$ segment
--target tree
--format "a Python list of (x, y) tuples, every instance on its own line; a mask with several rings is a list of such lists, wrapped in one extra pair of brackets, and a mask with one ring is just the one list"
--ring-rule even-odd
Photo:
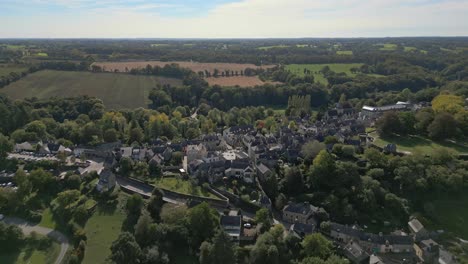
[(140, 215), (141, 210), (143, 205), (143, 200), (141, 196), (137, 194), (133, 194), (133, 195), (129, 197), (126, 203), (126, 209), (128, 214), (135, 215)]
[(191, 234), (192, 245), (198, 248), (202, 242), (209, 239), (213, 237), (215, 231), (219, 224), (219, 221), (217, 213), (214, 209), (210, 208), (208, 204), (204, 202), (192, 208), (188, 211), (187, 218), (187, 226)]
[(257, 223), (262, 225), (261, 230), (261, 232), (265, 232), (269, 230), (271, 226), (271, 218), (269, 210), (265, 208), (261, 208), (263, 209), (258, 210), (255, 215), (255, 220)]
[(456, 126), (457, 128), (457, 123), (452, 115), (448, 113), (440, 113), (435, 116), (434, 120), (428, 127), (428, 129), (429, 137), (438, 140), (446, 139), (454, 137), (457, 133)]
[(147, 205), (147, 209), (151, 216), (155, 221), (159, 221), (160, 219), (160, 215), (162, 207), (164, 204), (163, 198), (163, 194), (159, 189), (155, 188), (153, 192), (153, 194)]
[(122, 157), (120, 161), (120, 170), (121, 174), (125, 176), (129, 176), (128, 174), (130, 173), (133, 167), (133, 162), (131, 158), (127, 157)]
[(9, 139), (7, 137), (0, 133), (0, 162), (8, 156), (8, 152), (11, 152), (13, 149), (13, 145)]
[(108, 130), (104, 131), (103, 136), (104, 141), (109, 143), (112, 142), (116, 142), (118, 139), (118, 131), (116, 129), (112, 128), (110, 129), (106, 129)]
[(29, 179), (33, 187), (33, 190), (42, 191), (51, 191), (52, 189), (52, 183), (55, 181), (53, 175), (45, 171), (41, 168), (40, 168), (31, 172), (29, 176)]
[(295, 193), (299, 193), (302, 191), (304, 184), (302, 175), (301, 171), (298, 167), (294, 166), (292, 167), (288, 167), (285, 169), (284, 178), (281, 182), (283, 186), (284, 193), (291, 195)]
[(302, 146), (301, 153), (306, 161), (312, 161), (318, 154), (318, 153), (326, 147), (324, 143), (321, 143), (316, 140), (314, 140), (308, 142)]
[(433, 109), (435, 113), (440, 113), (445, 112), (453, 114), (455, 114), (464, 108), (464, 101), (462, 97), (460, 96), (453, 95), (449, 94), (441, 94), (433, 99), (432, 104), (432, 109)]
[(231, 241), (231, 237), (222, 230), (218, 230), (213, 239), (213, 243), (203, 242), (200, 247), (200, 264), (213, 264), (222, 263), (231, 264), (235, 264), (235, 257), (233, 245)]
[(113, 242), (111, 246), (111, 254), (110, 259), (117, 264), (138, 264), (143, 256), (142, 251), (140, 247), (136, 241), (134, 236), (130, 233), (126, 232), (122, 232), (119, 236), (116, 241)]
[(310, 169), (309, 180), (312, 183), (318, 185), (327, 185), (328, 180), (335, 176), (334, 173), (336, 169), (336, 164), (334, 159), (326, 150), (322, 150), (316, 157), (313, 162), (313, 164)]
[(152, 238), (151, 239), (151, 234), (149, 233), (149, 229), (151, 224), (153, 220), (151, 218), (148, 214), (144, 212), (140, 216), (136, 225), (135, 226), (135, 238), (139, 245), (143, 248), (149, 246)]
[(152, 105), (155, 110), (158, 106), (159, 107), (172, 104), (172, 100), (170, 96), (164, 91), (160, 89), (154, 89), (150, 92), (149, 97), (149, 98), (152, 102)]
[(400, 121), (399, 117), (397, 113), (392, 111), (393, 112), (386, 112), (381, 118), (376, 121), (376, 125), (377, 131), (380, 135), (385, 136), (389, 136), (393, 134), (397, 134), (401, 132), (402, 131), (401, 129), (402, 125)]
[(151, 246), (153, 247), (146, 248), (143, 253), (143, 259), (142, 263), (147, 264), (168, 264), (169, 262), (169, 258), (167, 254), (163, 252), (163, 253), (160, 252), (158, 247), (156, 246)]
[(322, 234), (318, 233), (314, 233), (306, 236), (305, 237), (302, 243), (301, 243), (303, 248), (302, 253), (305, 257), (317, 257), (325, 259), (329, 256), (330, 256), (333, 251), (333, 243), (324, 237)]

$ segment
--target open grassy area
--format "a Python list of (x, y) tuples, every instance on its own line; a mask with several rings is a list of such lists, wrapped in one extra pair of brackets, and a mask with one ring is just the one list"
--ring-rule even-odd
[(48, 57), (48, 54), (44, 52), (40, 52), (36, 54), (36, 56), (41, 57)]
[(24, 66), (19, 65), (1, 64), (0, 65), (0, 77), (9, 75), (12, 72), (14, 72), (19, 74), (28, 70), (28, 68)]
[(126, 195), (120, 195), (118, 204), (115, 207), (98, 205), (96, 210), (86, 223), (85, 230), (87, 236), (87, 240), (83, 264), (106, 263), (106, 258), (111, 254), (110, 247), (112, 242), (116, 240), (121, 231), (122, 225), (126, 217), (126, 214), (124, 210)]
[(82, 95), (86, 95), (102, 99), (105, 105), (109, 109), (115, 109), (147, 107), (150, 102), (148, 98), (149, 93), (158, 83), (177, 85), (181, 84), (181, 81), (176, 79), (151, 76), (138, 76), (125, 74), (57, 71), (46, 70), (37, 72), (28, 76), (1, 89), (0, 91), (8, 95), (13, 99), (21, 99), (35, 97), (42, 99), (46, 99), (54, 96), (61, 97), (69, 97)]
[(274, 48), (287, 48), (290, 46), (286, 45), (278, 45), (274, 46), (269, 46), (259, 47), (256, 49), (263, 50), (268, 50)]
[(382, 47), (378, 50), (385, 51), (392, 51), (397, 49), (397, 44), (394, 44), (386, 43), (382, 45), (383, 44), (377, 45)]
[(175, 177), (163, 177), (163, 178), (156, 180), (154, 183), (155, 186), (173, 191), (181, 193), (199, 196), (204, 197), (217, 198), (216, 196), (211, 193), (204, 190), (199, 186), (192, 187), (189, 181), (181, 179), (179, 179)]
[(20, 249), (16, 252), (10, 253), (11, 254), (0, 255), (0, 263), (5, 264), (45, 264), (54, 263), (60, 251), (60, 246), (55, 240), (47, 250), (40, 250), (32, 248), (28, 246)]
[(413, 47), (405, 46), (404, 49), (405, 52), (410, 52), (419, 50), (415, 47)]
[(310, 70), (314, 76), (316, 82), (321, 82), (319, 83), (327, 84), (328, 82), (324, 76), (320, 72), (321, 69), (326, 66), (330, 67), (331, 70), (338, 73), (345, 73), (349, 76), (353, 77), (357, 74), (351, 73), (351, 68), (359, 68), (364, 64), (358, 63), (345, 63), (341, 64), (290, 64), (286, 66), (286, 69), (300, 76), (304, 76), (304, 69)]
[(340, 50), (335, 52), (337, 53), (335, 54), (340, 55), (353, 55), (353, 51), (349, 50)]
[(156, 44), (158, 43), (154, 44), (151, 44), (151, 47), (167, 47), (171, 45), (163, 43)]
[(53, 216), (52, 212), (50, 208), (48, 208), (43, 211), (42, 216), (41, 222), (38, 224), (41, 226), (53, 229), (56, 229), (58, 225), (57, 224), (53, 217)]
[(468, 153), (468, 144), (464, 143), (458, 143), (446, 141), (440, 142), (435, 142), (429, 139), (419, 136), (408, 136), (404, 137), (396, 136), (384, 138), (379, 137), (377, 133), (375, 132), (369, 134), (375, 139), (374, 142), (375, 145), (382, 147), (390, 143), (393, 143), (397, 145), (397, 151), (402, 151), (414, 153), (415, 152), (420, 152), (426, 154), (431, 154), (439, 148), (443, 147), (451, 149), (458, 153)]

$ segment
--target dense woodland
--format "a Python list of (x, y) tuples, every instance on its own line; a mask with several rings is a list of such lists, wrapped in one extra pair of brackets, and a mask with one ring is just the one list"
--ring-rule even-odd
[[(13, 51), (0, 46), (0, 61), (25, 65), (29, 69), (21, 75), (13, 74), (1, 77), (0, 87), (20, 79), (23, 75), (45, 69), (73, 71), (103, 71), (90, 65), (97, 60), (119, 61), (129, 59), (185, 60), (266, 64), (278, 64), (273, 69), (253, 73), (265, 79), (282, 82), (249, 88), (209, 86), (201, 74), (173, 65), (135, 70), (119, 74), (150, 75), (172, 77), (184, 80), (181, 87), (173, 87), (168, 85), (155, 87), (149, 94), (150, 104), (146, 109), (108, 110), (100, 99), (88, 97), (12, 100), (0, 94), (0, 168), (16, 173), (17, 192), (0, 191), (0, 210), (37, 220), (37, 212), (52, 203), (55, 214), (63, 216), (64, 227), (72, 236), (74, 247), (70, 262), (77, 263), (82, 259), (86, 241), (83, 227), (89, 216), (84, 208), (86, 197), (93, 197), (100, 202), (116, 203), (117, 196), (98, 196), (88, 185), (97, 175), (82, 179), (76, 175), (67, 175), (65, 181), (59, 181), (47, 170), (63, 166), (58, 162), (38, 162), (26, 168), (31, 172), (27, 178), (17, 161), (5, 159), (15, 143), (46, 141), (56, 141), (67, 147), (80, 145), (95, 146), (102, 143), (120, 141), (129, 146), (147, 146), (157, 138), (174, 142), (197, 138), (202, 134), (221, 132), (224, 128), (239, 125), (253, 125), (258, 132), (265, 134), (276, 131), (284, 126), (295, 129), (293, 118), (302, 117), (320, 121), (326, 111), (338, 102), (359, 109), (364, 105), (380, 106), (401, 101), (432, 103), (430, 107), (415, 112), (387, 113), (376, 124), (377, 132), (382, 136), (417, 135), (435, 140), (456, 140), (465, 142), (468, 135), (468, 113), (465, 106), (468, 95), (468, 38), (399, 38), (395, 39), (369, 39), (239, 40), (221, 41), (195, 40), (186, 42), (157, 41), (166, 45), (153, 47), (154, 40), (8, 40), (6, 44), (31, 46), (49, 54), (47, 58), (25, 58), (21, 51)], [(286, 169), (277, 167), (274, 176), (268, 178), (265, 190), (278, 211), (290, 200), (310, 202), (325, 208), (332, 220), (344, 223), (368, 223), (371, 219), (388, 220), (403, 227), (413, 212), (421, 212), (430, 218), (437, 214), (431, 201), (436, 197), (457, 197), (468, 190), (468, 162), (445, 148), (431, 155), (420, 153), (404, 156), (385, 154), (371, 147), (359, 152), (349, 146), (337, 143), (337, 138), (329, 137), (322, 142), (312, 141), (303, 146), (304, 158)], [(272, 227), (269, 214), (258, 210), (255, 221), (264, 225), (262, 233), (254, 245), (247, 247), (234, 246), (224, 232), (220, 231), (217, 213), (205, 203), (192, 208), (167, 209), (163, 205), (161, 194), (156, 192), (150, 200), (144, 201), (138, 196), (128, 197), (125, 208), (127, 215), (123, 231), (112, 245), (110, 259), (116, 263), (173, 263), (179, 254), (195, 257), (203, 264), (226, 263), (251, 263), (344, 264), (349, 262), (335, 255), (332, 244), (319, 234), (308, 236), (302, 241), (293, 236), (283, 237), (282, 226)], [(286, 70), (285, 65), (292, 63), (363, 63), (354, 78), (325, 68), (321, 70), (328, 81), (327, 85), (316, 83), (312, 75), (298, 76)], [(139, 178), (158, 177), (157, 169), (124, 160), (119, 166)], [(4, 237), (16, 236), (16, 243), (29, 243), (15, 230), (0, 225), (0, 243), (4, 245)], [(379, 43), (396, 44), (395, 50), (385, 51), (379, 49)], [(337, 55), (335, 50), (351, 50), (353, 55)], [(258, 49), (282, 44), (291, 46), (287, 48)], [(406, 45), (425, 51), (403, 51)], [(356, 165), (359, 159), (367, 161), (365, 166)], [(285, 109), (284, 113), (274, 111), (277, 107)], [(328, 144), (334, 144), (333, 149), (327, 149)], [(197, 118), (189, 118), (196, 112)]]

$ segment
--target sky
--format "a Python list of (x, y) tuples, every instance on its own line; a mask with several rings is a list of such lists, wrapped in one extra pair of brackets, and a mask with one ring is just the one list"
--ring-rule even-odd
[(409, 36), (468, 36), (468, 0), (286, 0), (97, 0), (0, 0), (0, 38), (291, 38), (314, 37), (386, 37)]

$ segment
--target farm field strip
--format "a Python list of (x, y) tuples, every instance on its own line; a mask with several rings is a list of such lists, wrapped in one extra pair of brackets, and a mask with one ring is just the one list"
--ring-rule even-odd
[(165, 62), (161, 61), (135, 61), (133, 62), (97, 62), (93, 64), (101, 67), (105, 69), (105, 71), (113, 71), (117, 70), (121, 72), (125, 72), (127, 70), (136, 69), (140, 69), (146, 67), (147, 65), (163, 67), (166, 65), (174, 63), (184, 68), (188, 68), (195, 72), (204, 71), (209, 71), (211, 74), (216, 69), (223, 71), (227, 70), (232, 71), (239, 71), (244, 70), (247, 68), (270, 68), (276, 65), (269, 65), (257, 66), (253, 64), (227, 63), (204, 63), (185, 61), (169, 61)]

